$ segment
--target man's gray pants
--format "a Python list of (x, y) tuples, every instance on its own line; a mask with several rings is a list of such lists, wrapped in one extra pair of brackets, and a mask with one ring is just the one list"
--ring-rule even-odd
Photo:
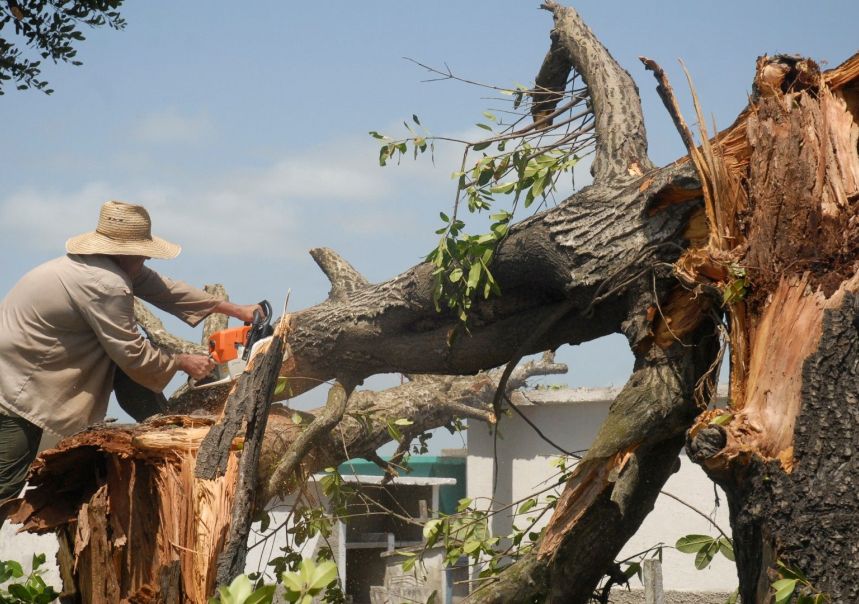
[(36, 455), (42, 434), (42, 429), (23, 418), (15, 416), (0, 415), (0, 502), (8, 498), (17, 496), (25, 482), (29, 467)]

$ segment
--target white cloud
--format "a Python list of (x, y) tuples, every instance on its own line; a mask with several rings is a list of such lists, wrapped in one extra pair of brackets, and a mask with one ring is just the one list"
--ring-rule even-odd
[(215, 129), (208, 115), (203, 113), (195, 115), (183, 115), (172, 109), (142, 116), (132, 131), (134, 138), (141, 142), (159, 144), (193, 144), (207, 141), (213, 136)]
[[(348, 233), (369, 237), (403, 227), (402, 206), (393, 202), (414, 195), (414, 189), (426, 190), (427, 168), (379, 168), (373, 142), (352, 140), (324, 146), (300, 155), (288, 155), (257, 169), (225, 174), (205, 181), (191, 180), (169, 187), (134, 185), (104, 181), (88, 182), (68, 191), (32, 186), (15, 191), (0, 200), (0, 234), (23, 250), (56, 250), (68, 237), (94, 229), (100, 205), (106, 200), (116, 199), (145, 205), (152, 215), (155, 233), (204, 255), (251, 254), (277, 258), (304, 256), (308, 248), (318, 245), (334, 245)], [(444, 172), (435, 171), (433, 177), (443, 191), (451, 186)]]
[[(351, 237), (359, 240), (378, 236), (382, 241), (393, 232), (403, 233), (434, 228), (437, 212), (451, 207), (455, 190), (450, 175), (461, 162), (461, 148), (454, 145), (438, 145), (434, 165), (429, 157), (404, 158), (399, 166), (378, 167), (378, 144), (368, 137), (346, 139), (322, 145), (303, 153), (281, 156), (268, 165), (221, 174), (203, 180), (191, 177), (169, 187), (102, 181), (87, 182), (65, 191), (30, 185), (0, 199), (0, 235), (22, 250), (56, 250), (68, 237), (94, 229), (100, 205), (110, 198), (146, 205), (152, 215), (156, 234), (177, 242), (197, 253), (216, 257), (231, 254), (248, 254), (272, 258), (303, 258), (308, 248), (320, 245), (340, 246)], [(158, 183), (158, 164), (145, 170)], [(477, 138), (479, 133), (468, 132), (462, 136)]]

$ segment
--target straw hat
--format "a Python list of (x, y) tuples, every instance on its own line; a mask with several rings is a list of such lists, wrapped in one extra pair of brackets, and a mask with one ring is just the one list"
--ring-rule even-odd
[(168, 259), (176, 257), (181, 252), (181, 246), (151, 235), (151, 218), (144, 207), (116, 201), (107, 201), (101, 208), (96, 230), (68, 239), (66, 243), (66, 251), (75, 254), (96, 254), (137, 255), (160, 259)]

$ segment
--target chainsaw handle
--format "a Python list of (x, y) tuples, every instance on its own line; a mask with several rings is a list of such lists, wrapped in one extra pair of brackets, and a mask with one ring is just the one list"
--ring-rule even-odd
[(270, 303), (266, 300), (262, 300), (256, 305), (262, 308), (264, 314), (261, 314), (259, 310), (255, 309), (253, 312), (253, 319), (252, 323), (245, 322), (245, 325), (252, 325), (256, 326), (270, 321), (273, 312)]
[(272, 316), (272, 308), (270, 304), (267, 300), (262, 300), (259, 304), (265, 313), (264, 317), (258, 310), (254, 310), (253, 319), (253, 323), (247, 335), (244, 352), (242, 356), (243, 360), (247, 361), (254, 344), (260, 340), (270, 335), (273, 331), (270, 324)]

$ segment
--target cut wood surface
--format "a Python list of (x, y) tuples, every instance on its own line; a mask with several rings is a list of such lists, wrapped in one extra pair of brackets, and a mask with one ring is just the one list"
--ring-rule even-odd
[[(327, 301), (294, 313), (280, 376), (288, 379), (283, 400), (333, 380), (352, 385), (375, 373), (402, 372), (413, 379), (384, 393), (354, 392), (332, 417), (341, 415), (335, 430), (319, 432), (306, 447), (299, 435), (321, 415), (318, 410), (296, 425), (288, 408), (273, 406), (257, 468), (267, 495), (297, 485), (307, 474), (350, 457), (370, 456), (388, 439), (386, 420), (405, 417), (422, 430), (447, 424), (455, 417), (495, 422), (494, 395), (502, 376), (488, 370), (528, 354), (623, 332), (635, 355), (635, 369), (584, 459), (570, 477), (541, 543), (472, 598), (484, 602), (587, 602), (626, 541), (640, 525), (674, 466), (685, 438), (689, 452), (727, 490), (743, 602), (767, 602), (777, 559), (804, 572), (815, 589), (838, 602), (859, 601), (859, 556), (843, 554), (859, 541), (859, 463), (857, 433), (859, 338), (856, 333), (859, 176), (859, 54), (825, 74), (811, 60), (781, 55), (759, 57), (751, 103), (729, 129), (694, 146), (692, 133), (684, 132), (691, 156), (659, 169), (649, 161), (639, 100), (633, 82), (572, 9), (545, 2), (554, 19), (550, 49), (537, 80), (546, 83), (534, 117), (550, 116), (558, 84), (574, 69), (590, 89), (597, 138), (593, 183), (554, 207), (517, 223), (499, 246), (492, 267), (504, 295), (475, 303), (466, 335), (452, 312), (436, 312), (432, 266), (423, 263), (384, 283), (371, 284), (333, 250), (317, 249), (311, 253), (333, 284)], [(123, 562), (110, 575), (79, 567), (72, 582), (88, 581), (87, 598), (149, 593), (160, 585), (173, 586), (179, 561), (183, 597), (195, 602), (210, 586), (234, 487), (193, 477), (194, 440), (208, 419), (165, 419), (134, 428), (96, 428), (66, 441), (36, 462), (33, 483), (14, 516), (33, 531), (85, 525), (68, 543), (75, 556), (112, 556)], [(221, 414), (227, 392), (182, 390), (170, 401), (173, 412)], [(708, 409), (718, 367), (722, 331), (731, 343), (731, 406), (728, 411)], [(183, 349), (154, 325), (149, 337), (169, 349)], [(663, 73), (659, 84), (681, 130), (683, 125)], [(155, 501), (150, 514), (131, 505), (139, 498)], [(128, 542), (151, 555), (142, 561), (129, 555)], [(100, 469), (94, 476), (82, 476), (83, 461)], [(170, 496), (183, 500), (174, 510), (162, 510)], [(176, 450), (157, 445), (165, 439), (176, 438)], [(226, 461), (228, 476), (236, 461), (232, 451)], [(695, 108), (698, 124), (706, 124), (701, 106)]]
[(194, 479), (195, 454), (212, 420), (174, 415), (136, 426), (96, 428), (62, 441), (57, 448), (43, 452), (33, 466), (30, 482), (35, 488), (27, 491), (10, 518), (32, 532), (59, 530), (67, 534), (72, 557), (60, 560), (64, 594), (87, 602), (113, 604), (124, 600), (141, 603), (156, 601), (162, 574), (179, 561), (182, 602), (205, 603), (214, 586), (216, 557), (223, 547), (229, 525), (237, 475), (240, 441), (235, 442), (224, 476), (211, 480)]

